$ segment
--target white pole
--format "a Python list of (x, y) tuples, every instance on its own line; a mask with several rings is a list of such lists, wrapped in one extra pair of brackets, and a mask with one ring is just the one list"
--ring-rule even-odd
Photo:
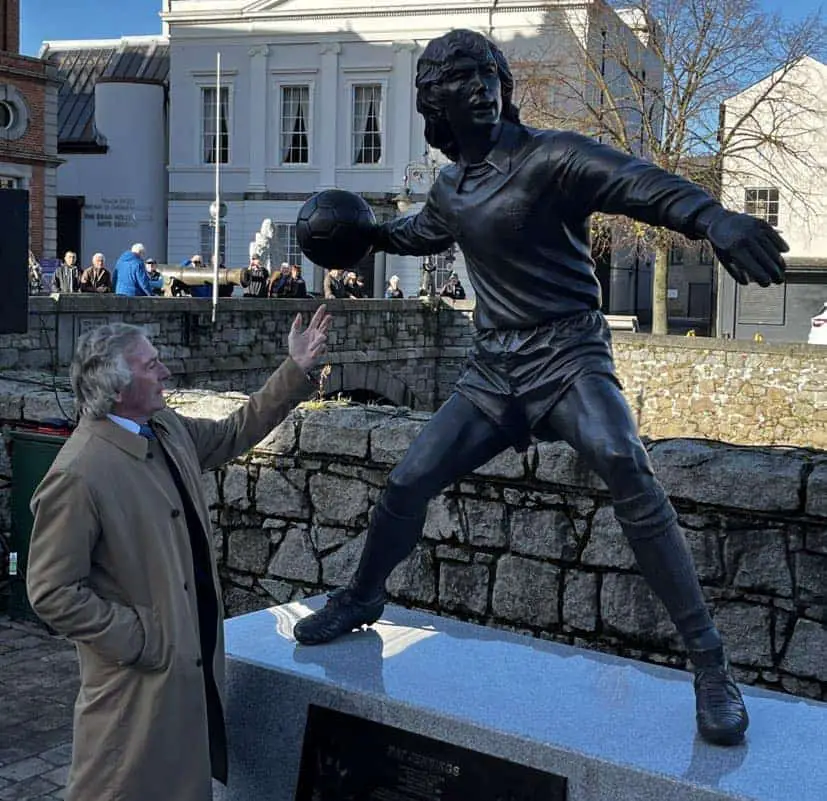
[(213, 259), (212, 315), (212, 324), (216, 322), (219, 288), (220, 238), (220, 166), (221, 144), (221, 55), (218, 51), (216, 66), (216, 136), (214, 149), (215, 161), (215, 191)]

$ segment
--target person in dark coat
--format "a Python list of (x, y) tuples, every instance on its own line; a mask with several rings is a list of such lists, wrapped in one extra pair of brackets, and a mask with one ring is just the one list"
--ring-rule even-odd
[(257, 298), (266, 298), (268, 293), (268, 287), (269, 271), (261, 265), (258, 255), (253, 255), (250, 260), (250, 265), (242, 270), (240, 276), (240, 284), (245, 290), (244, 297)]
[(52, 291), (65, 294), (75, 293), (80, 292), (81, 288), (80, 284), (81, 274), (77, 262), (77, 254), (72, 251), (67, 251), (62, 262), (55, 270), (52, 280)]
[(92, 265), (83, 271), (80, 280), (80, 292), (93, 293), (103, 294), (112, 292), (112, 284), (111, 275), (105, 264), (105, 258), (103, 253), (95, 253), (92, 259)]

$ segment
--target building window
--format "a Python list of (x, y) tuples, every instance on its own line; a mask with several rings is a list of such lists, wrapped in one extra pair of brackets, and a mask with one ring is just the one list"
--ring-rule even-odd
[(18, 186), (18, 179), (13, 177), (4, 176), (0, 175), (0, 189), (16, 189)]
[[(225, 164), (229, 162), (229, 87), (222, 87), (220, 91), (220, 109), (217, 103), (217, 87), (201, 87), (202, 105), (202, 164), (216, 164), (216, 152), (220, 163)], [(216, 124), (218, 120), (219, 135), (216, 135)]]
[[(213, 223), (200, 223), (200, 234), (199, 238), (200, 246), (200, 254), (202, 257), (204, 266), (212, 268), (212, 257), (214, 246), (214, 235), (215, 231)], [(220, 251), (220, 256), (219, 265), (226, 265), (227, 237), (226, 223), (221, 223), (219, 231), (220, 239), (219, 245)]]
[(684, 258), (684, 246), (680, 243), (673, 242), (670, 247), (669, 258), (669, 265), (679, 265), (683, 264)]
[(745, 191), (745, 212), (759, 218), (764, 220), (774, 227), (778, 227), (779, 197), (779, 190), (776, 188), (747, 188)]
[(5, 130), (11, 129), (16, 120), (16, 115), (14, 106), (9, 102), (4, 100), (0, 102), (0, 129)]
[(369, 84), (353, 86), (352, 143), (353, 163), (359, 165), (380, 164), (382, 156), (381, 106), (382, 96), (382, 87), (378, 84)]
[(274, 270), (283, 262), (290, 264), (302, 265), (302, 259), (303, 255), (298, 245), (296, 238), (296, 228), (295, 224), (289, 223), (276, 223), (275, 228), (275, 235), (272, 247), (271, 258), (271, 266)]
[(712, 265), (714, 262), (714, 252), (711, 245), (708, 241), (702, 241), (699, 248), (698, 255), (698, 263), (701, 265)]
[(309, 156), (310, 122), (309, 110), (310, 102), (310, 86), (282, 86), (281, 91), (280, 157), (281, 164), (308, 164), (310, 160)]

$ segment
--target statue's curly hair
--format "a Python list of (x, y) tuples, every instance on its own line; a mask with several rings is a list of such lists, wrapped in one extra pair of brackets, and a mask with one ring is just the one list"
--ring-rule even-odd
[(417, 91), (416, 102), (417, 111), (425, 118), (425, 137), (427, 142), (444, 153), (447, 158), (457, 162), (459, 155), (458, 146), (439, 100), (438, 88), (456, 57), (468, 57), (477, 60), (487, 59), (490, 54), (496, 62), (502, 93), (502, 119), (519, 124), (519, 112), (512, 102), (514, 80), (505, 56), (496, 44), (481, 34), (465, 29), (456, 29), (430, 41), (417, 62), (416, 87)]

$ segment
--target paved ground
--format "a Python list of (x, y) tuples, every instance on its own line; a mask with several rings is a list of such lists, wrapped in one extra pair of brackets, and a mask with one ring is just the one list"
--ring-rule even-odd
[(79, 681), (74, 647), (65, 640), (49, 636), (44, 629), (33, 624), (14, 621), (0, 614), (0, 801), (27, 801), (31, 799), (61, 799), (71, 756), (72, 709)]

